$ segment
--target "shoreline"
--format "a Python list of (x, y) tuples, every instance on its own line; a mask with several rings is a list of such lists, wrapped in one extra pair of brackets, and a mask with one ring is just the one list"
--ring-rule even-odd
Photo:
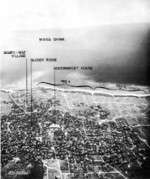
[[(139, 98), (142, 97), (150, 97), (150, 93), (144, 93), (143, 90), (139, 91), (128, 91), (116, 89), (100, 89), (96, 90), (88, 89), (82, 89), (78, 87), (76, 87), (62, 88), (61, 86), (59, 87), (50, 85), (45, 87), (45, 85), (43, 86), (38, 86), (33, 88), (32, 92), (34, 92), (34, 90), (45, 90), (45, 91), (49, 90), (58, 92), (69, 93), (82, 93), (86, 95), (94, 96), (98, 96), (113, 97), (135, 97)], [(25, 91), (25, 89), (15, 89), (13, 90), (0, 90), (0, 92), (7, 93), (9, 94), (15, 92), (21, 91)], [(29, 90), (28, 94), (31, 94)]]

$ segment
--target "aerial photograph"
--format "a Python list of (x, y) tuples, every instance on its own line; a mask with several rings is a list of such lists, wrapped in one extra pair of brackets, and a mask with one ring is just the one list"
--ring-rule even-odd
[(2, 5), (3, 11), (8, 10), (3, 16), (4, 25), (0, 32), (2, 45), (2, 52), (0, 58), (0, 104), (1, 134), (1, 179), (8, 179), (150, 179), (150, 0), (144, 0), (44, 0), (30, 0), (22, 1), (16, 0), (12, 1), (6, 0)]

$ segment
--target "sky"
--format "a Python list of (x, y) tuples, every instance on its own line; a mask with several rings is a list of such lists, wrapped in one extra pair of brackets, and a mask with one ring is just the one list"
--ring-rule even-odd
[(111, 24), (134, 23), (140, 23), (149, 22), (150, 16), (150, 0), (81, 0), (43, 0), (26, 0), (22, 1), (20, 0), (6, 0), (1, 3), (1, 16), (0, 16), (2, 24), (2, 28), (5, 30), (11, 29), (19, 29), (48, 28), (66, 28), (83, 27), (96, 26), (104, 24)]
[[(32, 58), (43, 58), (47, 57), (52, 58), (58, 58), (58, 64), (50, 63), (52, 64), (42, 63), (43, 64), (34, 63), (33, 68), (33, 80), (35, 84), (41, 81), (53, 81), (53, 65), (62, 66), (68, 65), (85, 66), (94, 66), (94, 71), (84, 73), (80, 71), (76, 72), (64, 72), (56, 74), (57, 76), (57, 81), (60, 82), (61, 78), (71, 79), (72, 83), (84, 83), (88, 84), (104, 82), (111, 82), (144, 84), (148, 84), (149, 66), (149, 45), (150, 1), (148, 0), (64, 0), (29, 0), (23, 1), (17, 0), (11, 1), (5, 0), (1, 5), (1, 15), (0, 15), (2, 27), (0, 33), (0, 38), (2, 43), (1, 66), (1, 84), (2, 88), (25, 88), (25, 59), (13, 59), (8, 56), (3, 55), (3, 51), (10, 50), (26, 50), (28, 61)], [(65, 37), (65, 42), (48, 42), (39, 43), (38, 38), (41, 37)]]

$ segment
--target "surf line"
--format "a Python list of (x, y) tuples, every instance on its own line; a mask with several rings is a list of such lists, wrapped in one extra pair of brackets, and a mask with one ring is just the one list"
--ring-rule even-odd
[(74, 85), (71, 85), (66, 83), (60, 84), (55, 84), (47, 82), (40, 82), (36, 85), (42, 84), (46, 84), (54, 86), (64, 86), (65, 85), (71, 87), (82, 87), (80, 88), (85, 87), (87, 87), (93, 90), (94, 90), (94, 88), (88, 85), (76, 85), (78, 86)]
[(40, 82), (36, 85), (42, 84), (46, 84), (54, 86), (64, 86), (65, 85), (71, 87), (77, 87), (82, 88), (86, 87), (92, 89), (92, 90), (101, 89), (111, 90), (115, 91), (120, 90), (130, 92), (142, 91), (146, 92), (144, 90), (136, 89), (129, 89), (131, 90), (125, 89), (114, 89), (102, 86), (93, 87), (89, 85), (71, 85), (66, 83), (58, 84), (55, 83), (55, 84), (47, 82)]

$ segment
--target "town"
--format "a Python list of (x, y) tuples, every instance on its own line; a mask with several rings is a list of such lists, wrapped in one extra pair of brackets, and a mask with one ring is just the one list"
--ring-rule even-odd
[[(109, 121), (105, 120), (110, 114), (110, 112), (105, 110), (99, 105), (91, 106), (86, 110), (77, 111), (73, 114), (70, 112), (62, 112), (59, 108), (62, 104), (54, 98), (50, 98), (44, 103), (33, 98), (31, 104), (29, 101), (26, 111), (22, 110), (21, 106), (18, 105), (12, 101), (11, 112), (7, 115), (3, 115), (1, 118), (1, 145), (2, 153), (1, 157), (2, 167), (4, 167), (15, 158), (19, 159), (14, 166), (9, 169), (8, 173), (24, 171), (29, 174), (31, 173), (31, 169), (38, 163), (40, 175), (43, 176), (44, 170), (43, 161), (50, 160), (59, 161), (59, 166), (53, 169), (59, 170), (60, 175), (55, 178), (63, 178), (60, 176), (66, 175), (72, 179), (88, 179), (92, 178), (96, 179), (121, 178), (136, 178), (136, 176), (141, 174), (142, 168), (146, 165), (146, 161), (149, 160), (149, 152), (144, 143), (141, 142), (139, 132), (129, 125), (126, 119), (119, 117), (115, 120)], [(2, 171), (2, 176), (7, 174)], [(84, 106), (84, 102), (80, 105)], [(60, 164), (63, 160), (63, 165)], [(51, 169), (50, 167), (46, 169)]]

